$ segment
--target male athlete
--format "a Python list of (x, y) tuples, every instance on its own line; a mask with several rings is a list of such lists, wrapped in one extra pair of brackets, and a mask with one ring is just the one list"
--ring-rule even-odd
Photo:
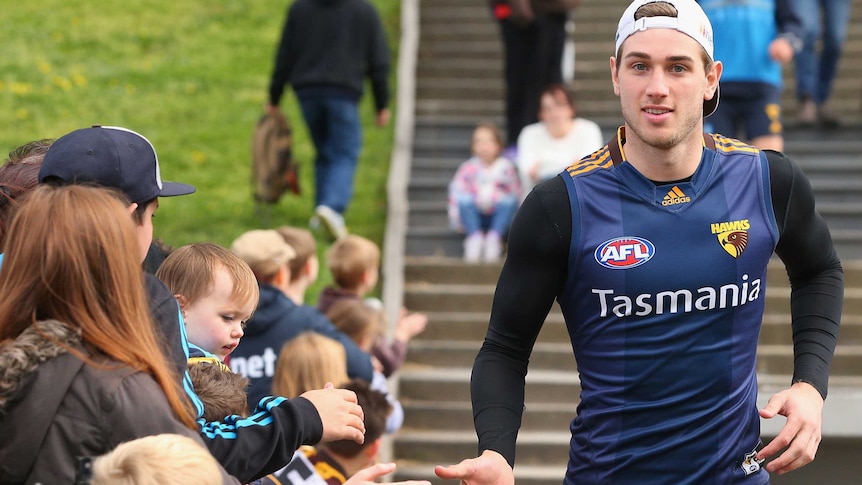
[[(812, 189), (799, 167), (779, 152), (764, 152), (724, 136), (703, 134), (703, 117), (716, 109), (722, 64), (713, 58), (712, 28), (695, 0), (635, 0), (620, 18), (610, 70), (625, 122), (607, 146), (531, 191), (515, 219), (510, 232), (508, 257), (499, 279), (486, 338), (472, 370), (472, 400), (481, 456), (435, 470), (440, 477), (468, 484), (513, 484), (514, 451), (524, 403), (524, 380), (532, 346), (555, 298), (562, 308), (576, 357), (582, 390), (576, 418), (571, 423), (570, 457), (564, 484), (768, 484), (770, 472), (782, 474), (811, 462), (820, 442), (822, 409), (842, 308), (843, 272), (824, 221), (815, 211)], [(791, 283), (794, 374), (789, 388), (773, 396), (765, 408), (757, 410), (756, 351), (764, 306), (767, 264), (774, 252), (784, 261)], [(778, 436), (764, 447), (760, 442), (760, 419), (778, 414), (788, 418)]]

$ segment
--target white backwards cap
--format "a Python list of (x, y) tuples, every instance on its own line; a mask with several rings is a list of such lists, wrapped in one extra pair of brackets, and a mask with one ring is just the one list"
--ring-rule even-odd
[[(637, 32), (658, 28), (673, 29), (688, 35), (702, 46), (711, 60), (714, 60), (713, 32), (711, 24), (706, 14), (695, 0), (635, 0), (628, 7), (620, 18), (615, 39), (615, 56), (619, 53), (620, 46), (628, 37)], [(666, 3), (675, 7), (678, 13), (676, 17), (659, 16), (653, 17), (645, 17), (635, 20), (635, 12), (643, 5), (657, 2)], [(718, 89), (711, 100), (704, 100), (704, 117), (711, 115), (717, 107), (719, 100), (719, 94)]]

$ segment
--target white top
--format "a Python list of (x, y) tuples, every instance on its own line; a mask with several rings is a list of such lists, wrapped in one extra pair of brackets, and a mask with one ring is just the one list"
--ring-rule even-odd
[[(531, 124), (523, 128), (518, 138), (517, 147), (518, 168), (522, 183), (522, 192), (525, 196), (537, 183), (554, 177), (573, 163), (601, 148), (605, 143), (599, 126), (593, 121), (582, 118), (575, 118), (572, 128), (568, 134), (561, 138), (554, 138), (542, 122)], [(535, 163), (539, 163), (538, 180), (532, 180), (528, 175), (531, 168)]]

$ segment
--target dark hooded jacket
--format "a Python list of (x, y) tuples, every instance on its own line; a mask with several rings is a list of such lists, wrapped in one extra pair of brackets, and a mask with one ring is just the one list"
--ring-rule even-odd
[(348, 377), (361, 379), (371, 382), (373, 375), (373, 368), (369, 354), (363, 351), (347, 336), (341, 332), (320, 312), (316, 308), (306, 305), (297, 305), (276, 287), (266, 284), (260, 284), (260, 298), (258, 306), (246, 329), (240, 344), (230, 356), (229, 361), (232, 370), (249, 378), (248, 399), (250, 408), (256, 406), (261, 398), (270, 394), (275, 365), (279, 351), (286, 342), (306, 331), (312, 331), (339, 341), (344, 346), (347, 357)]
[[(101, 456), (123, 442), (150, 435), (172, 433), (183, 435), (203, 444), (197, 432), (186, 427), (178, 420), (157, 382), (150, 376), (100, 354), (89, 354), (82, 345), (80, 333), (55, 320), (47, 320), (27, 329), (19, 337), (0, 346), (0, 437), (0, 484), (70, 484), (74, 482), (77, 456)], [(75, 349), (97, 365), (87, 363), (66, 349)], [(223, 483), (239, 483), (225, 474)]]

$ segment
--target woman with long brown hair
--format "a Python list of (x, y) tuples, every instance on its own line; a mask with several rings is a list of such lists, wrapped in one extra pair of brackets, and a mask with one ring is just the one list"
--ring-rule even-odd
[(40, 186), (26, 197), (12, 220), (5, 243), (5, 256), (0, 276), (0, 437), (0, 483), (72, 483), (75, 477), (75, 457), (102, 455), (122, 442), (151, 434), (179, 433), (200, 441), (191, 407), (180, 390), (158, 340), (146, 300), (133, 221), (121, 200), (107, 189), (79, 186), (53, 187)]

